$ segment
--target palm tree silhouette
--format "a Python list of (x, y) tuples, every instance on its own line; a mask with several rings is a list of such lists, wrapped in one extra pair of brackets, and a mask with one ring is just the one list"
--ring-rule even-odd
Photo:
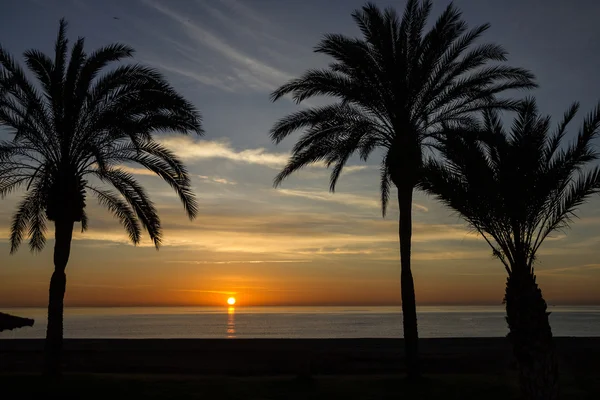
[[(197, 206), (185, 166), (173, 153), (153, 140), (152, 132), (158, 131), (195, 132), (202, 135), (200, 115), (196, 109), (173, 89), (157, 71), (137, 64), (121, 65), (99, 76), (100, 72), (114, 63), (132, 56), (134, 49), (121, 44), (114, 44), (100, 48), (88, 55), (84, 50), (84, 38), (79, 38), (73, 46), (68, 60), (67, 22), (61, 19), (56, 42), (54, 60), (36, 49), (24, 52), (25, 63), (39, 83), (39, 90), (6, 50), (0, 47), (0, 125), (13, 133), (12, 140), (0, 142), (0, 197), (24, 187), (25, 193), (12, 220), (10, 241), (13, 254), (27, 236), (31, 251), (42, 251), (46, 241), (47, 221), (53, 221), (55, 226), (54, 270), (50, 283), (45, 356), (45, 373), (59, 374), (63, 332), (63, 302), (66, 286), (65, 270), (69, 257), (74, 222), (80, 222), (82, 231), (87, 230), (86, 194), (91, 194), (120, 221), (134, 245), (141, 241), (141, 227), (145, 228), (156, 247), (160, 246), (162, 232), (157, 210), (144, 189), (131, 174), (118, 167), (125, 163), (137, 163), (161, 177), (176, 191), (190, 220), (196, 216)], [(111, 185), (116, 191), (97, 186), (102, 183)]]
[(486, 110), (481, 126), (446, 135), (438, 147), (445, 161), (430, 159), (425, 165), (420, 187), (460, 214), (486, 241), (503, 264), (508, 274), (505, 297), (509, 335), (519, 367), (521, 388), (527, 399), (555, 399), (558, 395), (558, 369), (548, 317), (547, 305), (537, 284), (534, 269), (536, 254), (543, 242), (552, 232), (567, 228), (577, 210), (591, 195), (600, 191), (600, 167), (586, 168), (599, 155), (592, 147), (591, 141), (598, 136), (600, 127), (600, 104), (585, 120), (575, 142), (562, 146), (567, 126), (578, 110), (578, 104), (572, 105), (554, 132), (550, 132), (550, 118), (539, 115), (534, 99), (526, 99), (521, 107), (509, 133), (505, 131), (496, 112)]
[(431, 1), (409, 0), (401, 20), (393, 8), (382, 11), (370, 2), (351, 15), (363, 34), (362, 40), (338, 34), (327, 34), (314, 51), (331, 56), (334, 60), (327, 69), (314, 69), (280, 87), (272, 95), (273, 101), (291, 93), (296, 103), (320, 95), (336, 98), (338, 102), (320, 107), (313, 107), (290, 114), (276, 123), (270, 132), (273, 142), (278, 143), (296, 130), (307, 129), (294, 148), (289, 162), (275, 179), (275, 187), (292, 173), (311, 163), (323, 162), (332, 167), (329, 190), (334, 191), (338, 179), (348, 159), (356, 153), (365, 161), (377, 147), (383, 149), (384, 155), (381, 164), (381, 192), (382, 212), (385, 217), (391, 183), (395, 185), (398, 193), (402, 308), (408, 376), (419, 376), (416, 304), (410, 259), (412, 223), (411, 213), (413, 190), (419, 181), (424, 149), (435, 143), (442, 125), (471, 121), (473, 112), (485, 108), (506, 108), (514, 106), (514, 101), (495, 98), (503, 90), (534, 87), (533, 75), (526, 70), (502, 65), (486, 66), (490, 61), (501, 62), (506, 60), (506, 51), (496, 44), (485, 44), (473, 47), (474, 42), (489, 28), (488, 23), (469, 30), (459, 11), (450, 3), (427, 34), (423, 33), (432, 5)]

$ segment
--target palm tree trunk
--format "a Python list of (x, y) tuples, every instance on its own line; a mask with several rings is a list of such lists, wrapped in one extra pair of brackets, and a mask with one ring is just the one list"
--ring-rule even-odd
[(55, 223), (55, 236), (54, 263), (55, 269), (50, 280), (48, 311), (48, 320), (44, 352), (45, 356), (44, 373), (51, 376), (58, 376), (61, 372), (60, 368), (63, 337), (63, 320), (64, 298), (66, 287), (66, 277), (65, 270), (69, 258), (71, 241), (74, 222), (66, 220), (57, 220)]
[(412, 203), (413, 187), (407, 185), (404, 187), (398, 185), (399, 221), (399, 233), (401, 268), (401, 290), (403, 322), (405, 351), (407, 374), (410, 379), (414, 379), (420, 377), (420, 371), (418, 345), (418, 335), (416, 305), (414, 282), (411, 270), (411, 247), (412, 225)]
[(554, 400), (558, 398), (559, 392), (558, 378), (559, 378), (558, 366), (547, 309), (547, 305), (537, 284), (535, 275), (526, 268), (514, 269), (507, 281), (505, 299), (508, 323), (510, 332), (508, 336), (512, 344), (515, 357), (519, 367), (519, 382), (523, 396), (529, 400)]

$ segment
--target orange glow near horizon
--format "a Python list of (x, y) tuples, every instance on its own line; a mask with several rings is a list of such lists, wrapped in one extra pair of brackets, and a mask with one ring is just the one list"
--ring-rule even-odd
[[(266, 253), (240, 255), (233, 250), (218, 252), (205, 251), (214, 259), (203, 261), (208, 255), (190, 249), (180, 253), (167, 246), (157, 253), (153, 248), (111, 245), (74, 240), (68, 270), (68, 281), (65, 302), (66, 307), (153, 307), (158, 306), (209, 307), (302, 306), (397, 306), (401, 304), (399, 270), (396, 239), (392, 237), (378, 253), (362, 254), (360, 249), (380, 246), (372, 242), (358, 243), (345, 253), (337, 248), (314, 249), (310, 243), (301, 242), (299, 249), (287, 248), (280, 255), (275, 248)], [(444, 252), (438, 255), (436, 244), (421, 237), (414, 245), (413, 261), (416, 297), (418, 306), (465, 305), (501, 305), (505, 289), (506, 274), (499, 262), (490, 258), (485, 244), (466, 240), (445, 245), (459, 247), (456, 254)], [(564, 246), (542, 255), (541, 268), (537, 270), (538, 280), (549, 305), (585, 305), (600, 304), (600, 267), (594, 254), (577, 249), (577, 255)], [(9, 257), (8, 241), (0, 241), (0, 307), (45, 307), (52, 266), (52, 247), (48, 246), (41, 255), (32, 255), (25, 250)], [(547, 242), (552, 245), (566, 239)], [(253, 240), (264, 237), (256, 233)]]

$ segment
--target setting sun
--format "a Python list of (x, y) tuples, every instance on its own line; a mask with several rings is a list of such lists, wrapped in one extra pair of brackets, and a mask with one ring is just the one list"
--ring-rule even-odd
[(234, 305), (236, 303), (236, 299), (234, 297), (230, 297), (227, 299), (227, 303), (230, 305)]

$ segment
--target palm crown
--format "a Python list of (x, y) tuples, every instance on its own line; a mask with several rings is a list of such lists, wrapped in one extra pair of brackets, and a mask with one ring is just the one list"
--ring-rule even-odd
[(508, 108), (515, 106), (515, 101), (496, 97), (503, 90), (534, 87), (532, 74), (525, 70), (498, 64), (489, 67), (490, 62), (506, 61), (506, 53), (502, 47), (492, 44), (473, 46), (477, 39), (490, 27), (486, 24), (469, 30), (459, 11), (450, 4), (426, 34), (424, 29), (432, 7), (432, 1), (408, 0), (402, 19), (391, 7), (383, 11), (370, 2), (351, 15), (362, 32), (362, 38), (353, 38), (337, 34), (327, 34), (314, 50), (334, 58), (327, 68), (309, 70), (304, 75), (285, 84), (272, 94), (273, 101), (290, 94), (297, 103), (315, 96), (328, 96), (336, 101), (328, 105), (308, 108), (288, 115), (276, 123), (271, 130), (271, 138), (277, 144), (296, 130), (306, 130), (294, 146), (289, 162), (274, 180), (276, 186), (292, 173), (311, 163), (322, 162), (331, 167), (330, 190), (334, 191), (338, 179), (346, 163), (356, 153), (365, 162), (377, 147), (384, 153), (381, 163), (381, 204), (384, 217), (392, 182), (398, 190), (402, 306), (407, 370), (410, 377), (419, 376), (417, 318), (414, 285), (410, 264), (412, 226), (412, 194), (420, 179), (424, 150), (436, 142), (442, 127), (471, 123), (473, 112), (483, 109)]
[(381, 165), (382, 209), (385, 213), (391, 181), (397, 186), (403, 183), (412, 188), (416, 184), (418, 168), (422, 162), (423, 145), (433, 143), (440, 125), (470, 121), (473, 111), (491, 107), (512, 107), (513, 101), (496, 98), (497, 94), (508, 89), (534, 87), (532, 75), (525, 70), (502, 65), (486, 66), (490, 61), (506, 61), (506, 51), (496, 44), (485, 44), (473, 47), (474, 42), (490, 27), (486, 24), (469, 30), (460, 13), (451, 3), (428, 32), (423, 32), (432, 5), (432, 1), (409, 0), (401, 20), (392, 8), (382, 12), (371, 2), (351, 15), (363, 34), (362, 40), (337, 34), (327, 34), (314, 51), (331, 56), (335, 60), (325, 69), (313, 69), (284, 85), (272, 94), (274, 100), (290, 93), (297, 103), (317, 95), (332, 96), (340, 101), (333, 104), (301, 110), (282, 119), (271, 130), (272, 139), (277, 143), (296, 130), (307, 129), (295, 146), (290, 161), (275, 180), (276, 185), (295, 171), (310, 163), (324, 161), (333, 168), (329, 187), (333, 191), (344, 165), (355, 152), (365, 161), (376, 147), (382, 147), (387, 151)]
[(517, 268), (523, 268), (523, 272), (532, 273), (536, 253), (544, 240), (550, 233), (567, 227), (581, 204), (591, 195), (600, 191), (600, 167), (584, 168), (592, 161), (598, 158), (598, 154), (592, 146), (593, 139), (597, 137), (600, 126), (600, 104), (588, 115), (574, 142), (563, 146), (568, 124), (574, 117), (579, 107), (577, 103), (572, 105), (554, 131), (550, 130), (550, 117), (539, 116), (534, 99), (524, 101), (509, 133), (505, 131), (496, 112), (486, 111), (481, 126), (465, 132), (446, 135), (439, 148), (445, 160), (430, 159), (424, 168), (421, 188), (435, 196), (462, 216), (484, 237), (497, 257), (503, 262), (509, 275)]
[[(137, 163), (160, 176), (177, 192), (189, 217), (195, 217), (197, 207), (185, 167), (173, 153), (155, 141), (152, 135), (153, 131), (202, 132), (199, 114), (195, 108), (175, 91), (157, 71), (137, 64), (119, 65), (99, 77), (100, 72), (111, 64), (132, 56), (134, 50), (125, 45), (115, 44), (100, 48), (89, 55), (84, 52), (84, 38), (79, 38), (75, 43), (67, 60), (68, 42), (65, 36), (67, 23), (61, 19), (53, 60), (35, 49), (24, 52), (26, 64), (39, 83), (39, 89), (29, 81), (24, 71), (4, 49), (0, 47), (0, 124), (13, 134), (12, 140), (0, 142), (0, 197), (23, 187), (27, 192), (19, 205), (11, 226), (11, 251), (15, 251), (27, 235), (31, 250), (40, 250), (44, 246), (47, 220), (67, 219), (81, 222), (83, 231), (88, 227), (85, 211), (86, 193), (90, 193), (119, 219), (133, 242), (139, 243), (142, 226), (158, 248), (161, 240), (161, 227), (157, 212), (147, 193), (131, 174), (119, 166), (129, 163)], [(99, 187), (98, 183), (110, 184), (114, 190)]]

